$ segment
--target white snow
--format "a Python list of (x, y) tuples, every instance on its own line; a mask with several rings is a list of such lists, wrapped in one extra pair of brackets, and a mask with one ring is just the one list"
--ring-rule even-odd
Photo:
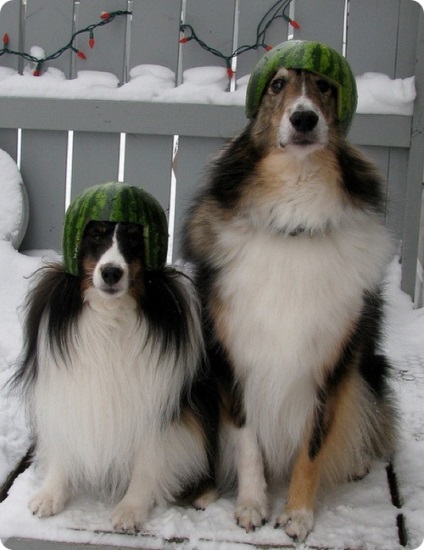
[(405, 79), (396, 79), (392, 80), (386, 75), (378, 73), (369, 72), (357, 77), (358, 97), (358, 112), (362, 113), (412, 115), (413, 109), (413, 101), (416, 95), (414, 77), (410, 77)]
[[(0, 96), (19, 97), (39, 97), (81, 99), (122, 99), (134, 101), (146, 101), (215, 104), (244, 106), (248, 75), (237, 78), (235, 91), (227, 92), (228, 78), (225, 67), (198, 67), (185, 70), (183, 74), (183, 82), (179, 86), (175, 85), (175, 74), (167, 67), (146, 64), (134, 67), (130, 72), (130, 80), (121, 86), (115, 74), (96, 71), (79, 71), (75, 79), (67, 80), (63, 72), (50, 66), (37, 77), (33, 76), (34, 66), (27, 66), (22, 75), (7, 67), (0, 67)], [(366, 73), (357, 77), (358, 91), (358, 113), (392, 114), (411, 115), (416, 94), (414, 76), (404, 79), (391, 79), (387, 76), (379, 73)], [(38, 47), (33, 47), (38, 57), (42, 53)]]
[[(424, 309), (414, 310), (408, 297), (400, 291), (400, 266), (397, 257), (392, 263), (388, 272), (386, 293), (388, 302), (385, 349), (395, 368), (394, 389), (399, 396), (402, 422), (402, 435), (395, 462), (403, 505), (400, 511), (391, 503), (384, 464), (376, 464), (368, 476), (359, 482), (340, 485), (322, 492), (317, 505), (315, 528), (307, 540), (307, 547), (354, 548), (400, 550), (395, 517), (400, 513), (405, 515), (410, 548), (417, 548), (424, 539), (424, 468)], [(50, 540), (149, 548), (177, 548), (205, 550), (246, 550), (255, 545), (292, 545), (291, 541), (280, 529), (273, 529), (273, 521), (282, 506), (287, 487), (274, 488), (271, 521), (257, 532), (247, 534), (235, 525), (232, 513), (234, 497), (222, 498), (202, 512), (176, 506), (155, 508), (142, 533), (135, 537), (112, 533), (109, 520), (111, 506), (83, 496), (71, 502), (68, 508), (56, 517), (42, 519), (32, 516), (28, 508), (28, 501), (41, 482), (40, 473), (31, 467), (15, 480), (7, 498), (0, 506), (0, 538), (4, 541), (13, 536)], [(8, 239), (0, 239), (0, 486), (25, 453), (29, 445), (29, 435), (19, 397), (7, 392), (4, 385), (14, 372), (21, 348), (21, 307), (28, 285), (28, 277), (49, 258), (55, 257), (52, 251), (33, 251), (29, 254), (19, 253)], [(0, 155), (0, 171), (12, 161)], [(16, 173), (10, 170), (10, 182), (16, 182)], [(13, 222), (13, 215), (8, 215), (9, 222)]]
[(0, 194), (1, 198), (0, 203), (0, 241), (5, 240), (10, 240), (16, 249), (19, 247), (25, 234), (28, 222), (28, 200), (25, 188), (23, 184), (22, 178), (13, 159), (4, 151), (0, 150)]
[(34, 46), (31, 47), (29, 52), (31, 56), (35, 57), (36, 59), (41, 60), (45, 59), (46, 55), (46, 53), (44, 49), (42, 47), (34, 45)]

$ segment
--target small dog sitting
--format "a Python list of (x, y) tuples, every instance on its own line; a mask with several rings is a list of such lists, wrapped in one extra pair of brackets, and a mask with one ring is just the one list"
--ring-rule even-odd
[(275, 47), (258, 63), (248, 83), (246, 111), (251, 121), (240, 135), (230, 142), (212, 165), (207, 184), (198, 196), (190, 212), (185, 230), (185, 256), (197, 266), (197, 285), (203, 302), (209, 359), (221, 393), (221, 463), (217, 473), (223, 487), (237, 477), (238, 493), (235, 515), (238, 524), (248, 531), (261, 526), (269, 517), (267, 481), (288, 474), (290, 481), (286, 506), (276, 521), (291, 538), (303, 541), (313, 527), (315, 497), (323, 482), (352, 479), (366, 474), (373, 458), (390, 458), (396, 442), (396, 408), (388, 385), (389, 367), (379, 348), (382, 312), (381, 281), (391, 254), (391, 244), (382, 221), (384, 206), (381, 180), (374, 166), (345, 139), (356, 105), (356, 82), (344, 58), (327, 46), (314, 42), (291, 41)]
[(132, 533), (140, 529), (155, 502), (169, 501), (202, 488), (207, 492), (211, 476), (211, 425), (209, 411), (213, 411), (213, 402), (202, 381), (201, 367), (204, 353), (197, 301), (186, 277), (173, 269), (164, 267), (168, 238), (165, 214), (158, 203), (141, 189), (117, 183), (109, 183), (88, 189), (72, 203), (66, 214), (63, 241), (64, 264), (49, 265), (41, 270), (27, 299), (24, 358), (14, 383), (23, 385), (36, 440), (36, 460), (46, 471), (42, 487), (29, 504), (32, 512), (41, 517), (60, 513), (74, 494), (89, 491), (98, 496), (120, 501), (110, 517), (115, 530)]

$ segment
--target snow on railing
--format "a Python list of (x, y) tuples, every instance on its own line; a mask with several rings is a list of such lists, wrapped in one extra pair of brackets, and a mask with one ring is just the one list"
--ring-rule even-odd
[[(220, 105), (244, 105), (249, 74), (238, 79), (235, 91), (228, 91), (228, 78), (225, 67), (209, 66), (187, 69), (183, 74), (183, 82), (179, 86), (175, 86), (175, 74), (171, 69), (159, 65), (143, 64), (131, 69), (129, 81), (120, 87), (118, 78), (114, 74), (100, 71), (79, 71), (76, 79), (68, 80), (61, 70), (49, 67), (41, 76), (35, 78), (28, 67), (22, 75), (10, 68), (0, 67), (0, 96), (19, 97), (38, 97), (80, 99), (99, 99), (164, 102), (171, 103), (215, 104)], [(414, 76), (403, 79), (391, 79), (386, 75), (378, 73), (366, 73), (357, 77), (358, 93), (358, 113), (412, 115), (414, 101), (416, 94)]]

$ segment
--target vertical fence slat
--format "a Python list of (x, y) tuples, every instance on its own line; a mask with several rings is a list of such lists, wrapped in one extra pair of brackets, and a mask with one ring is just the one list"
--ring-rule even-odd
[(27, 186), (30, 210), (29, 222), (27, 231), (21, 249), (51, 249), (60, 250), (61, 246), (61, 238), (65, 204), (66, 158), (67, 150), (67, 132), (53, 131), (37, 131), (27, 130), (22, 132), (22, 154), (21, 171), (24, 182), (30, 182)]
[(126, 143), (124, 181), (129, 184), (141, 187), (153, 195), (160, 203), (168, 215), (169, 209), (171, 178), (173, 146), (173, 138), (166, 136), (145, 136), (141, 135), (127, 134)]
[[(25, 20), (25, 51), (29, 53), (31, 46), (39, 46), (43, 48), (47, 56), (57, 51), (68, 43), (72, 35), (73, 27), (73, 11), (74, 3), (70, 0), (66, 2), (59, 2), (56, 0), (27, 0), (27, 6)], [(48, 61), (48, 66), (57, 68), (63, 71), (66, 77), (70, 77), (71, 65), (71, 54), (69, 49), (55, 60)]]
[[(116, 75), (122, 83), (124, 76), (124, 62), (126, 46), (126, 38), (127, 16), (121, 15), (106, 25), (97, 28), (94, 32), (95, 46), (91, 49), (89, 46), (89, 33), (82, 33), (77, 39), (77, 47), (86, 54), (87, 60), (82, 60), (76, 57), (76, 70), (93, 70), (110, 72)], [(78, 30), (85, 28), (91, 24), (95, 24), (101, 21), (100, 15), (104, 11), (109, 12), (127, 9), (127, 0), (81, 0), (77, 13), (78, 15), (76, 24)]]
[[(185, 23), (191, 25), (199, 39), (203, 40), (208, 46), (216, 49), (226, 55), (230, 55), (233, 50), (234, 24), (234, 17), (235, 7), (234, 0), (214, 0), (213, 2), (209, 0), (187, 0), (186, 7)], [(182, 63), (183, 70), (194, 67), (205, 66), (226, 66), (224, 61), (201, 48), (195, 40), (191, 40), (185, 44), (181, 49)]]
[(422, 95), (424, 88), (424, 12), (420, 9), (419, 20), (419, 29), (417, 37), (415, 78), (417, 89), (421, 95), (415, 103), (412, 132), (408, 160), (408, 167), (406, 175), (405, 208), (405, 215), (403, 231), (402, 252), (402, 289), (413, 297), (415, 289), (420, 225), (420, 219), (422, 195), (422, 187), (424, 164), (424, 103)]
[[(261, 20), (276, 1), (274, 0), (257, 0), (254, 2), (248, 2), (244, 0), (240, 0), (238, 14), (238, 34), (237, 47), (254, 44), (256, 40), (257, 28)], [(265, 51), (262, 47), (257, 50), (251, 50), (241, 54), (238, 58), (237, 63), (237, 76), (240, 77), (251, 73), (253, 68), (259, 59), (264, 55)], [(266, 33), (266, 43), (272, 47), (288, 39), (288, 24), (283, 18), (277, 18), (271, 25)], [(273, 12), (267, 18), (268, 22)]]
[[(141, 64), (151, 64), (165, 66), (177, 74), (178, 68), (179, 42), (181, 15), (181, 0), (162, 0), (158, 2), (134, 2), (131, 31), (130, 56), (129, 63), (131, 68)], [(127, 134), (126, 142), (124, 180), (128, 183), (142, 187), (153, 195), (160, 203), (169, 216), (172, 154), (173, 150), (173, 135), (149, 136)]]
[(16, 162), (17, 158), (18, 140), (18, 130), (10, 129), (0, 129), (0, 148), (8, 153)]
[[(9, 49), (15, 51), (21, 51), (21, 47), (22, 39), (20, 35), (21, 27), (21, 4), (20, 0), (14, 0), (7, 2), (2, 6), (0, 14), (0, 40), (7, 33), (9, 37)], [(20, 60), (18, 56), (6, 54), (0, 57), (0, 66), (9, 67), (19, 71), (20, 65)]]
[(348, 21), (347, 46), (347, 58), (355, 75), (359, 75), (365, 72), (381, 72), (393, 78), (395, 73), (399, 7), (400, 0), (351, 0)]
[(224, 145), (224, 140), (213, 138), (204, 138), (180, 137), (178, 151), (175, 168), (176, 178), (176, 192), (174, 234), (174, 247), (173, 256), (176, 260), (180, 255), (181, 232), (185, 215), (197, 189), (202, 183), (208, 163), (211, 159)]
[(142, 64), (155, 64), (167, 67), (176, 73), (178, 61), (179, 30), (181, 13), (181, 0), (163, 0), (151, 2), (136, 0), (133, 4), (133, 12), (131, 29), (130, 68)]
[(390, 149), (389, 168), (386, 209), (386, 218), (385, 216), (386, 225), (389, 229), (393, 238), (401, 241), (405, 215), (406, 172), (408, 164), (408, 149)]
[(418, 249), (417, 278), (415, 290), (415, 298), (414, 302), (416, 307), (420, 308), (424, 307), (424, 283), (423, 279), (424, 255), (424, 199), (421, 202), (421, 220), (419, 234)]
[(395, 75), (396, 78), (405, 78), (415, 75), (416, 52), (418, 31), (420, 18), (420, 12), (422, 15), (423, 9), (416, 1), (406, 0), (401, 0), (399, 18), (399, 28), (397, 40), (397, 45)]
[(118, 176), (120, 134), (105, 133), (75, 132), (74, 135), (72, 169), (71, 199), (77, 195), (84, 189), (92, 185), (104, 182), (117, 180)]
[(311, 40), (322, 41), (342, 53), (343, 40), (344, 18), (344, 0), (321, 0), (317, 1), (305, 0), (295, 0), (295, 18), (301, 28), (293, 31), (294, 38), (304, 40)]

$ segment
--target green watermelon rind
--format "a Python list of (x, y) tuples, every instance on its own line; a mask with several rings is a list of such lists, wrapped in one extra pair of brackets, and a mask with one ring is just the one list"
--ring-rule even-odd
[(264, 54), (255, 67), (252, 73), (247, 88), (245, 110), (247, 118), (253, 118), (258, 110), (267, 85), (276, 72), (282, 67), (307, 70), (314, 73), (327, 80), (338, 88), (338, 120), (347, 132), (357, 106), (357, 97), (356, 80), (346, 59), (334, 49), (322, 43), (313, 41), (292, 40), (279, 44)]
[(67, 272), (74, 275), (78, 275), (78, 253), (81, 240), (86, 226), (89, 221), (105, 221), (138, 223), (143, 226), (146, 268), (152, 271), (162, 269), (166, 262), (168, 243), (168, 229), (166, 216), (159, 202), (150, 194), (141, 188), (118, 182), (108, 182), (87, 188), (73, 200), (66, 212), (62, 236), (62, 245), (63, 263)]

